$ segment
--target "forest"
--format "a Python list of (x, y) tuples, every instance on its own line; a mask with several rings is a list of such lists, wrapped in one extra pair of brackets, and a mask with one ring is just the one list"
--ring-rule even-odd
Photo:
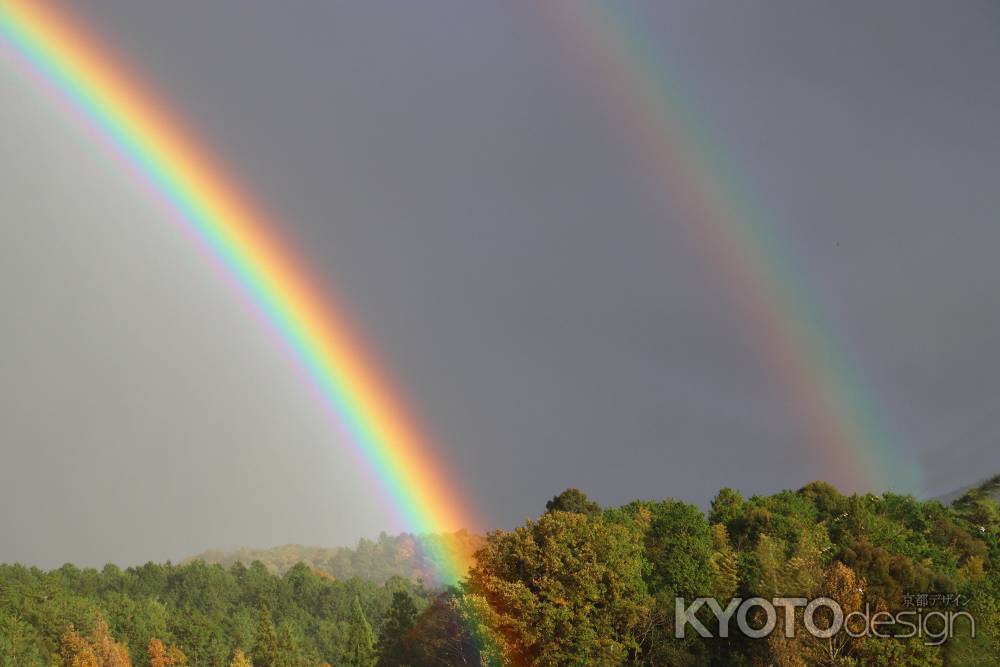
[[(845, 495), (819, 481), (794, 491), (745, 498), (735, 490), (721, 489), (707, 510), (676, 500), (634, 502), (606, 509), (572, 488), (549, 500), (540, 516), (512, 530), (454, 538), (477, 547), (466, 579), (445, 588), (423, 575), (427, 565), (405, 565), (406, 557), (418, 558), (411, 539), (383, 537), (353, 553), (341, 550), (279, 567), (257, 560), (220, 563), (149, 564), (127, 568), (80, 569), (69, 564), (49, 572), (20, 565), (0, 565), (0, 665), (84, 667), (166, 666), (255, 667), (510, 665), (658, 665), (683, 667), (946, 666), (1000, 665), (1000, 514), (1000, 477), (969, 490), (949, 505), (892, 494)], [(678, 638), (678, 601), (702, 597), (719, 599), (831, 598), (847, 613), (870, 610), (898, 620), (904, 611), (931, 613), (924, 635), (907, 637), (901, 622), (883, 623), (881, 635), (841, 632), (827, 638), (788, 630), (802, 621), (802, 607), (780, 614), (775, 632), (758, 638), (725, 631), (707, 606), (691, 611), (710, 636), (690, 630)], [(957, 623), (953, 632), (933, 642), (947, 612), (961, 612), (975, 624)], [(759, 607), (746, 617), (755, 629), (769, 621)], [(332, 564), (349, 577), (331, 575)]]

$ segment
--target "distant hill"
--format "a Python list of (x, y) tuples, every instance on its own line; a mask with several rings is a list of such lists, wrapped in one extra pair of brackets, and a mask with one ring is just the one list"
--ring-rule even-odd
[(263, 549), (242, 547), (234, 550), (212, 549), (192, 557), (183, 562), (200, 561), (229, 567), (238, 562), (248, 565), (254, 561), (260, 561), (273, 573), (281, 575), (300, 562), (336, 579), (360, 578), (368, 581), (383, 582), (394, 576), (436, 585), (440, 553), (455, 554), (465, 563), (471, 563), (473, 554), (483, 543), (483, 537), (463, 531), (451, 534), (416, 536), (408, 533), (392, 536), (383, 533), (375, 540), (361, 539), (355, 547), (328, 548), (293, 544)]
[(946, 505), (951, 505), (963, 499), (970, 500), (982, 498), (988, 498), (1000, 503), (1000, 475), (995, 476), (983, 481), (934, 498), (934, 499)]

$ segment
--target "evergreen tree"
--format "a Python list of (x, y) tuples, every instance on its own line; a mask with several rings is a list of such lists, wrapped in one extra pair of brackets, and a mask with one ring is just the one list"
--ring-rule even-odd
[(414, 625), (417, 614), (417, 608), (410, 594), (404, 590), (394, 592), (391, 605), (386, 615), (378, 646), (379, 666), (384, 667), (398, 667), (407, 663), (405, 648), (403, 641), (405, 635)]
[(359, 598), (355, 597), (352, 609), (352, 616), (348, 632), (345, 655), (345, 664), (354, 667), (372, 667), (375, 663), (375, 651), (373, 631), (363, 611)]
[(298, 646), (291, 628), (287, 625), (282, 625), (278, 633), (277, 641), (278, 655), (277, 667), (299, 667), (301, 662), (299, 654)]
[(252, 653), (252, 660), (254, 667), (278, 667), (279, 655), (275, 626), (269, 609), (260, 609), (259, 618), (255, 639), (255, 643)]

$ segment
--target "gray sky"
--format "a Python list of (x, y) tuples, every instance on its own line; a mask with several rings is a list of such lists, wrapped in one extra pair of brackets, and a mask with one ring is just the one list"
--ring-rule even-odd
[[(663, 208), (600, 85), (534, 3), (382, 3), (82, 0), (73, 4), (224, 157), (238, 179), (276, 214), (286, 235), (324, 283), (337, 289), (491, 527), (516, 525), (562, 488), (578, 485), (604, 504), (671, 496), (704, 504), (722, 485), (753, 493), (795, 487), (830, 472), (800, 434), (773, 376), (712, 279), (712, 266), (691, 250), (678, 212)], [(175, 559), (212, 546), (348, 543), (398, 526), (283, 356), (229, 287), (95, 143), (4, 59), (0, 63), (0, 561), (101, 563)], [(808, 276), (901, 435), (896, 447), (921, 463), (932, 495), (1000, 471), (1000, 289), (1000, 132), (1000, 14), (992, 2), (811, 3), (661, 2), (640, 9), (662, 62), (679, 83), (731, 168), (743, 176)]]

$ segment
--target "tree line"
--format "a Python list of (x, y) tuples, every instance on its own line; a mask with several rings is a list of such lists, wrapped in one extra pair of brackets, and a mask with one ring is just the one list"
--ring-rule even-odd
[[(382, 581), (361, 578), (337, 579), (302, 562), (279, 575), (260, 562), (227, 566), (199, 562), (94, 570), (67, 566), (48, 572), (21, 566), (0, 566), (0, 665), (61, 665), (65, 667), (164, 667), (177, 665), (251, 667), (514, 665), (656, 665), (686, 667), (847, 667), (872, 666), (954, 667), (1000, 665), (1000, 507), (993, 498), (1000, 479), (994, 479), (949, 505), (893, 494), (844, 495), (828, 484), (814, 483), (798, 490), (748, 498), (729, 488), (718, 492), (708, 511), (676, 500), (634, 502), (606, 509), (572, 488), (553, 498), (540, 516), (511, 531), (494, 531), (481, 540), (467, 577), (456, 586), (441, 589), (397, 575)], [(734, 632), (722, 638), (718, 620), (703, 608), (696, 615), (713, 637), (690, 632), (677, 639), (676, 599), (822, 597), (837, 599), (846, 612), (868, 609), (895, 612), (944, 600), (976, 619), (976, 637), (965, 627), (936, 647), (921, 638), (786, 635), (783, 624), (801, 621), (802, 609), (779, 619), (779, 630), (757, 640)]]

